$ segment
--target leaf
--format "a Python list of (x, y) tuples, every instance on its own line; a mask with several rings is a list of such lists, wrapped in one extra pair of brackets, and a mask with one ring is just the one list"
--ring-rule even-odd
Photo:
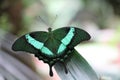
[(68, 70), (68, 74), (67, 75), (64, 71), (64, 67), (59, 63), (58, 62), (55, 66), (55, 68), (58, 74), (62, 80), (99, 80), (97, 75), (91, 67), (83, 57), (74, 49), (75, 50), (71, 53), (72, 55), (71, 59), (66, 63), (67, 65)]

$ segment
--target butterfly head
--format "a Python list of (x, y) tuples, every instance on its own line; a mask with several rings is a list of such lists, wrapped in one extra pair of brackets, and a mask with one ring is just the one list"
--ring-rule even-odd
[(52, 30), (51, 26), (50, 28), (49, 26), (48, 31), (51, 32)]

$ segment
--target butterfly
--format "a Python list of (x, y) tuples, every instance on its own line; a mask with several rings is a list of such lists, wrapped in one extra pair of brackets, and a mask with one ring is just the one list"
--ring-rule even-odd
[(17, 51), (23, 51), (28, 52), (33, 54), (40, 60), (42, 60), (49, 65), (49, 75), (52, 76), (53, 76), (52, 65), (53, 67), (55, 63), (59, 62), (63, 63), (63, 64), (65, 68), (65, 72), (68, 73), (65, 63), (66, 65), (65, 60), (69, 59), (71, 53), (75, 46), (79, 44), (80, 42), (85, 41), (90, 39), (90, 35), (86, 31), (76, 27), (63, 27), (52, 31), (52, 29), (50, 28), (48, 28), (48, 32), (44, 31), (39, 31), (28, 33), (22, 36), (15, 41), (12, 46), (12, 50)]

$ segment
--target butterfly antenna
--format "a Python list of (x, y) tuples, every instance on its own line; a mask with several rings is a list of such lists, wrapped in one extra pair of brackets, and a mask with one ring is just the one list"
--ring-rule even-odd
[(56, 20), (58, 16), (56, 14), (55, 18), (50, 25), (50, 26), (54, 26), (53, 25)]
[(37, 20), (41, 20), (48, 28), (50, 25), (48, 23), (39, 16), (38, 15)]
[(39, 19), (44, 23), (45, 23), (46, 26), (49, 27), (48, 30), (50, 33), (52, 29), (51, 27), (52, 27), (54, 22), (55, 22), (57, 18), (57, 14), (56, 16), (52, 23), (50, 24), (48, 23), (39, 16), (37, 17), (40, 17), (36, 19), (38, 20)]

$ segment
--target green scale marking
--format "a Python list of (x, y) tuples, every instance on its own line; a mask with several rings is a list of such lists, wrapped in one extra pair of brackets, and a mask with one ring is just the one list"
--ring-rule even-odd
[(66, 48), (66, 47), (71, 41), (74, 35), (75, 29), (72, 27), (71, 27), (68, 33), (61, 41), (62, 42), (59, 47), (57, 53), (59, 53), (63, 52)]
[(28, 34), (26, 34), (25, 37), (27, 39), (28, 43), (32, 45), (34, 47), (39, 50), (43, 53), (47, 55), (53, 55), (53, 54), (48, 48), (43, 45), (45, 44), (41, 42), (36, 40), (33, 38)]

